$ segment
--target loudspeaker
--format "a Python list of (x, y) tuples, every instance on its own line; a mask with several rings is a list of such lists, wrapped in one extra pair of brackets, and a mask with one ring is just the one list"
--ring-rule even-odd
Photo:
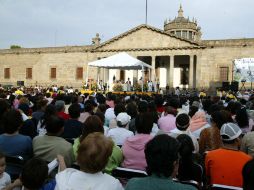
[(24, 86), (24, 81), (17, 81), (17, 86)]
[(222, 89), (223, 91), (227, 91), (230, 90), (230, 83), (228, 82), (222, 82)]
[(237, 92), (239, 87), (239, 82), (235, 81), (232, 81), (230, 87), (231, 91)]

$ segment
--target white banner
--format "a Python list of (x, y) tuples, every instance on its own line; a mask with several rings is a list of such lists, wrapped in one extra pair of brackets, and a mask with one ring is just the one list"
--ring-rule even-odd
[(234, 62), (234, 80), (239, 82), (244, 81), (249, 82), (253, 81), (254, 83), (254, 58), (244, 58), (240, 59), (235, 59)]

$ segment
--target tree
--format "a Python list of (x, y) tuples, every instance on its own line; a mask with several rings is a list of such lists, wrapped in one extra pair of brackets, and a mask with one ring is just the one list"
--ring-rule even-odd
[(11, 44), (10, 49), (20, 49), (22, 47), (18, 45), (12, 45)]

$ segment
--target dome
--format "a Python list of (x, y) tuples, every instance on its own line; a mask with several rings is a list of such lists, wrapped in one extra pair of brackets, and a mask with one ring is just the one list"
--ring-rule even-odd
[(187, 18), (184, 17), (183, 12), (182, 5), (180, 5), (180, 7), (178, 11), (178, 16), (174, 19), (172, 21), (168, 21), (166, 20), (164, 24), (164, 31), (171, 34), (175, 35), (179, 37), (194, 41), (199, 40), (201, 37), (201, 29), (197, 24), (196, 20), (193, 17), (193, 20), (191, 21)]

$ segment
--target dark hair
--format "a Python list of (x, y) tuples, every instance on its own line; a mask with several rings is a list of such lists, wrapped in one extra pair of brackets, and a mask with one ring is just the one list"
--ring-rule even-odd
[(228, 106), (226, 108), (227, 112), (228, 111), (233, 115), (235, 115), (237, 110), (239, 110), (241, 107), (241, 103), (239, 102), (230, 101), (228, 104)]
[(105, 104), (106, 100), (106, 99), (102, 94), (98, 93), (96, 96), (97, 102), (100, 104)]
[(143, 113), (148, 111), (148, 103), (145, 101), (140, 101), (138, 104), (138, 109), (139, 113)]
[(18, 110), (12, 109), (10, 110), (4, 114), (3, 118), (4, 130), (5, 133), (12, 134), (17, 131), (18, 131), (21, 126), (23, 123), (22, 115), (21, 114)]
[(207, 114), (212, 115), (214, 112), (219, 111), (223, 109), (223, 106), (217, 104), (213, 104), (209, 107), (208, 112), (209, 113)]
[(80, 117), (81, 108), (79, 104), (78, 103), (74, 103), (73, 105), (72, 103), (68, 109), (69, 114), (71, 118), (76, 119)]
[(222, 125), (226, 123), (231, 122), (232, 124), (233, 120), (229, 112), (224, 110), (220, 110), (222, 111), (217, 111), (212, 114), (211, 117), (212, 117), (211, 120), (214, 124), (215, 123), (218, 128), (221, 129)]
[(25, 187), (32, 190), (39, 189), (43, 186), (44, 183), (48, 176), (48, 168), (47, 163), (43, 160), (39, 158), (33, 158), (28, 161), (25, 164), (21, 174), (21, 180), (24, 186)]
[(181, 181), (181, 178), (183, 178), (184, 180), (185, 176), (192, 176), (192, 171), (193, 157), (192, 157), (194, 149), (194, 145), (192, 140), (191, 137), (185, 134), (181, 134), (176, 138), (180, 144), (179, 153), (180, 157), (178, 173), (178, 177), (179, 177)]
[(80, 166), (81, 170), (88, 173), (96, 173), (103, 170), (108, 162), (109, 157), (112, 153), (114, 143), (113, 142), (110, 138), (106, 137), (102, 134), (98, 132), (97, 132), (89, 134), (81, 143), (78, 149), (77, 161)]
[(53, 115), (51, 116), (47, 119), (45, 123), (46, 125), (46, 127), (45, 127), (48, 133), (55, 134), (59, 133), (63, 128), (64, 126), (64, 119), (63, 119), (60, 117), (56, 115)]
[(198, 110), (199, 108), (196, 106), (190, 106), (190, 109), (188, 115), (191, 117), (193, 117)]
[(126, 110), (124, 104), (120, 103), (118, 104), (116, 104), (114, 108), (114, 113), (116, 117), (119, 113), (127, 111)]
[(96, 112), (94, 115), (98, 116), (102, 122), (103, 124), (105, 121), (105, 115), (101, 112)]
[(135, 122), (136, 129), (139, 134), (150, 134), (153, 126), (153, 122), (154, 118), (152, 113), (148, 112), (144, 112), (146, 113), (141, 113), (136, 117)]
[(100, 118), (96, 115), (91, 115), (93, 116), (89, 116), (84, 123), (84, 127), (82, 133), (82, 134), (79, 140), (80, 140), (81, 143), (90, 133), (96, 132), (100, 132), (104, 134), (104, 131), (103, 124)]
[(165, 106), (165, 113), (170, 114), (176, 116), (177, 114), (177, 110), (171, 106), (167, 106), (166, 108)]
[[(41, 99), (37, 101), (37, 107), (38, 109), (42, 109), (43, 107), (47, 106), (48, 100), (46, 99)], [(50, 94), (50, 93), (49, 92), (49, 94)]]
[(242, 172), (243, 180), (243, 190), (253, 190), (254, 188), (254, 179), (253, 181), (254, 177), (254, 159), (253, 159), (249, 161), (244, 165)]
[(41, 127), (42, 129), (45, 125), (48, 118), (53, 115), (57, 115), (57, 111), (55, 106), (51, 104), (50, 104), (46, 107), (45, 112), (41, 119)]
[(179, 107), (180, 103), (180, 102), (178, 98), (170, 98), (168, 102), (168, 105), (176, 109)]
[(107, 108), (105, 104), (99, 104), (97, 110), (97, 112), (101, 112), (101, 113), (105, 114)]
[(136, 117), (138, 113), (137, 112), (137, 108), (136, 104), (135, 104), (132, 102), (131, 102), (127, 104), (126, 110), (127, 114), (131, 116), (131, 118), (135, 118)]
[(89, 112), (93, 111), (93, 105), (89, 102), (85, 102), (84, 105), (84, 110), (85, 112)]
[(183, 114), (179, 114), (176, 118), (176, 125), (177, 129), (181, 130), (179, 131), (184, 131), (189, 127), (190, 121), (190, 117), (185, 113), (181, 113)]
[(1, 99), (0, 100), (0, 120), (2, 116), (8, 109), (10, 109), (10, 106), (7, 100)]
[(148, 175), (155, 174), (158, 176), (170, 177), (172, 174), (174, 170), (174, 163), (178, 158), (178, 151), (179, 145), (176, 139), (165, 134), (161, 134), (163, 135), (158, 135), (156, 136), (146, 144), (145, 149), (145, 156), (147, 164), (147, 168), (146, 168)]
[(235, 119), (237, 123), (240, 128), (244, 128), (248, 126), (249, 126), (249, 118), (247, 113), (246, 108), (242, 107), (242, 108), (236, 111), (236, 115)]

